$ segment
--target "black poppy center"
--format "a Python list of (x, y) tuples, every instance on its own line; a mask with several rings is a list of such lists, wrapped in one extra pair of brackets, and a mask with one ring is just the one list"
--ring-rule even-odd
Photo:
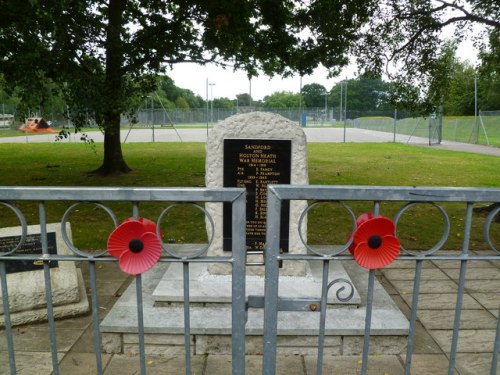
[(370, 248), (375, 249), (379, 248), (381, 246), (382, 242), (382, 238), (378, 235), (372, 235), (368, 240), (368, 244)]
[(144, 246), (143, 242), (139, 239), (135, 238), (129, 242), (129, 248), (133, 253), (137, 253), (143, 250)]

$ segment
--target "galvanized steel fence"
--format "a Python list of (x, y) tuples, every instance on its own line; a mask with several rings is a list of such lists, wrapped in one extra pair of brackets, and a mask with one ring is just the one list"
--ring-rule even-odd
[[(312, 186), (269, 185), (268, 190), (268, 208), (265, 259), (266, 269), (263, 366), (263, 374), (270, 375), (275, 374), (277, 353), (278, 312), (287, 308), (280, 308), (284, 302), (278, 297), (279, 281), (279, 264), (283, 262), (304, 260), (323, 263), (323, 283), (321, 299), (317, 302), (321, 316), (320, 320), (316, 374), (320, 375), (323, 371), (323, 358), (327, 297), (330, 288), (335, 281), (329, 282), (329, 263), (348, 258), (345, 254), (353, 239), (339, 247), (335, 245), (317, 248), (311, 246), (301, 237), (309, 252), (307, 255), (281, 253), (279, 243), (281, 205), (287, 201), (305, 200), (314, 201), (310, 207), (318, 202), (331, 201), (341, 203), (352, 220), (352, 231), (356, 230), (356, 218), (348, 202), (368, 201), (373, 203), (373, 215), (377, 218), (381, 213), (381, 203), (390, 202), (401, 202), (402, 206), (394, 218), (396, 229), (399, 220), (406, 210), (417, 204), (431, 204), (436, 208), (444, 220), (444, 229), (440, 240), (432, 247), (424, 251), (414, 251), (405, 248), (397, 261), (415, 262), (415, 274), (405, 368), (405, 374), (410, 374), (416, 327), (421, 274), (423, 263), (432, 260), (453, 260), (461, 263), (448, 371), (449, 375), (454, 374), (459, 336), (467, 266), (470, 261), (478, 261), (500, 260), (500, 248), (496, 247), (492, 240), (490, 231), (495, 218), (500, 212), (500, 206), (493, 209), (484, 222), (483, 236), (493, 254), (477, 256), (470, 253), (470, 244), (473, 209), (475, 203), (491, 202), (500, 203), (500, 189), (434, 188), (400, 187), (325, 186)], [(443, 202), (456, 202), (465, 205), (465, 215), (462, 246), (459, 255), (441, 255), (437, 252), (442, 249), (450, 234), (450, 219), (445, 209), (439, 204)], [(374, 292), (375, 270), (371, 269), (369, 273), (361, 373), (366, 375), (369, 365), (370, 331), (371, 327)], [(496, 336), (492, 344), (491, 375), (496, 374), (500, 348), (500, 320), (497, 316)]]
[[(58, 375), (57, 336), (53, 311), (50, 261), (76, 261), (88, 263), (91, 292), (92, 320), (97, 374), (103, 374), (97, 294), (96, 263), (117, 261), (104, 252), (97, 254), (76, 248), (67, 235), (62, 236), (74, 255), (49, 254), (47, 247), (47, 224), (46, 203), (52, 201), (67, 202), (69, 206), (61, 219), (61, 229), (63, 233), (68, 216), (79, 204), (86, 202), (95, 204), (106, 212), (117, 226), (117, 219), (108, 205), (114, 202), (128, 202), (133, 218), (140, 218), (140, 204), (144, 202), (159, 204), (178, 202), (230, 202), (232, 206), (232, 255), (218, 257), (207, 256), (204, 251), (208, 246), (192, 255), (167, 252), (159, 261), (183, 263), (184, 302), (185, 374), (191, 374), (189, 272), (190, 264), (197, 262), (212, 263), (229, 263), (232, 267), (232, 374), (245, 374), (245, 329), (247, 302), (245, 296), (245, 193), (243, 189), (229, 188), (214, 189), (168, 188), (92, 188), (70, 187), (0, 187), (0, 206), (14, 213), (23, 232), (18, 245), (0, 253), (0, 276), (10, 374), (16, 374), (16, 352), (10, 315), (6, 263), (17, 260), (42, 261), (47, 305), (53, 372)], [(263, 363), (262, 373), (268, 375), (275, 374), (277, 358), (277, 320), (279, 312), (285, 304), (278, 297), (280, 263), (298, 261), (321, 262), (323, 266), (322, 295), (317, 302), (320, 321), (318, 341), (317, 374), (322, 374), (327, 295), (331, 285), (328, 272), (330, 262), (353, 259), (346, 253), (351, 241), (340, 246), (334, 245), (318, 249), (301, 239), (309, 251), (305, 254), (279, 253), (280, 213), (283, 202), (297, 200), (340, 202), (352, 220), (352, 229), (356, 230), (356, 220), (348, 202), (370, 202), (375, 216), (381, 215), (381, 204), (388, 202), (401, 203), (401, 207), (394, 218), (395, 226), (409, 208), (415, 205), (428, 204), (437, 209), (444, 222), (444, 231), (438, 243), (425, 251), (416, 252), (406, 248), (396, 261), (415, 263), (415, 273), (405, 368), (405, 373), (410, 374), (413, 354), (422, 268), (424, 263), (435, 259), (460, 262), (460, 268), (448, 373), (454, 374), (467, 269), (469, 261), (500, 261), (499, 247), (492, 239), (492, 228), (500, 213), (500, 207), (494, 208), (485, 219), (483, 229), (484, 239), (491, 252), (485, 255), (476, 255), (469, 251), (474, 203), (500, 203), (500, 189), (388, 187), (338, 186), (302, 186), (274, 185), (268, 187), (267, 234), (265, 253), (265, 277)], [(26, 215), (18, 208), (19, 202), (37, 203), (41, 237), (42, 255), (17, 255), (16, 251), (26, 237), (27, 228)], [(445, 202), (453, 202), (463, 205), (465, 213), (463, 239), (459, 254), (442, 256), (439, 252), (449, 236), (450, 220), (445, 208), (440, 205)], [(366, 374), (370, 365), (369, 357), (371, 320), (374, 295), (375, 270), (369, 270), (361, 373)], [(142, 374), (146, 374), (141, 275), (135, 275), (140, 368)], [(492, 344), (491, 375), (496, 374), (500, 348), (500, 320), (497, 316), (496, 334)], [(307, 215), (307, 208), (302, 215)]]
[[(11, 375), (17, 374), (16, 365), (16, 352), (10, 315), (6, 263), (17, 260), (26, 260), (43, 262), (43, 269), (52, 360), (53, 374), (59, 374), (57, 336), (54, 320), (54, 305), (52, 301), (51, 274), (49, 263), (55, 261), (62, 262), (71, 261), (88, 262), (91, 294), (93, 334), (96, 359), (96, 374), (102, 374), (101, 341), (99, 327), (100, 322), (97, 295), (96, 264), (100, 262), (111, 262), (117, 259), (107, 255), (105, 251), (97, 254), (76, 248), (66, 234), (67, 217), (81, 204), (86, 202), (95, 204), (109, 215), (114, 223), (118, 226), (118, 221), (109, 205), (113, 202), (130, 202), (130, 213), (135, 219), (140, 217), (140, 203), (147, 202), (165, 203), (192, 202), (229, 202), (232, 207), (232, 255), (223, 257), (210, 257), (205, 255), (208, 245), (194, 253), (190, 252), (183, 253), (181, 248), (175, 252), (169, 251), (165, 243), (161, 245), (169, 255), (161, 257), (160, 262), (179, 262), (183, 264), (184, 282), (184, 323), (186, 374), (191, 374), (189, 274), (189, 265), (195, 262), (224, 263), (232, 264), (232, 332), (233, 374), (244, 374), (245, 304), (245, 193), (244, 189), (234, 188), (217, 189), (125, 188), (38, 187), (0, 187), (0, 205), (15, 213), (22, 231), (18, 244), (13, 248), (0, 253), (0, 275), (9, 366)], [(51, 201), (66, 201), (71, 204), (66, 210), (61, 220), (61, 229), (64, 240), (74, 255), (56, 255), (48, 253), (46, 203)], [(27, 224), (25, 216), (17, 206), (18, 202), (37, 202), (40, 226), (42, 255), (16, 255), (16, 251), (27, 238)], [(142, 375), (146, 373), (142, 289), (143, 291), (141, 274), (135, 276), (140, 370)]]

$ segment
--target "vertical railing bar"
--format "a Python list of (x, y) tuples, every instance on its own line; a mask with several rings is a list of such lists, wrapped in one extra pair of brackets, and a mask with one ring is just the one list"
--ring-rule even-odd
[(5, 262), (1, 260), (0, 265), (0, 276), (2, 295), (3, 305), (4, 325), (6, 336), (8, 352), (9, 360), (9, 366), (11, 375), (17, 374), (16, 368), (15, 357), (15, 351), (13, 339), (12, 325), (11, 321), (7, 282)]
[(498, 364), (499, 357), (500, 351), (500, 306), (499, 308), (499, 312), (497, 316), (498, 316), (497, 323), (495, 341), (493, 350), (492, 363), (490, 373), (490, 375), (496, 375), (497, 373), (496, 369)]
[(410, 375), (411, 371), (411, 364), (414, 345), (415, 330), (417, 315), (418, 304), (420, 285), (423, 262), (422, 260), (417, 260), (416, 264), (413, 293), (412, 296), (412, 301), (410, 322), (408, 338), (406, 359), (405, 364), (405, 375)]
[(373, 303), (374, 284), (375, 276), (375, 269), (370, 269), (368, 277), (368, 290), (366, 310), (364, 340), (362, 358), (362, 363), (361, 374), (365, 375), (367, 374), (369, 349), (370, 334), (371, 326), (372, 315)]
[[(53, 307), (50, 268), (49, 262), (46, 259), (43, 263), (43, 271), (44, 275), (45, 291), (47, 302), (47, 316), (49, 328), (49, 333), (53, 371), (53, 375), (58, 375), (59, 371), (57, 353), (57, 344), (55, 330), (54, 312)], [(40, 229), (42, 253), (45, 257), (49, 255), (48, 248), (47, 235), (45, 201), (39, 201), (39, 211)]]
[[(461, 260), (459, 279), (459, 283), (457, 293), (457, 300), (455, 308), (454, 326), (450, 351), (450, 358), (448, 370), (448, 375), (453, 375), (456, 361), (456, 357), (457, 351), (461, 317), (466, 276), (467, 264), (467, 260)], [(468, 255), (470, 236), (472, 224), (473, 204), (474, 203), (468, 202), (466, 212), (466, 218), (464, 226), (464, 233), (462, 249), (462, 255)]]
[(232, 269), (232, 328), (233, 332), (232, 339), (232, 367), (233, 375), (245, 375), (245, 326), (246, 320), (245, 318), (246, 312), (245, 308), (246, 304), (245, 282), (246, 268), (246, 232), (245, 228), (246, 222), (246, 195), (242, 194), (232, 203), (232, 256), (233, 260)]
[[(367, 303), (366, 308), (365, 325), (364, 338), (362, 358), (362, 363), (361, 374), (367, 374), (368, 363), (369, 349), (370, 336), (372, 315), (373, 305), (375, 273), (375, 270), (371, 269), (369, 272), (368, 278)], [(373, 211), (374, 217), (378, 217), (380, 212), (380, 202), (375, 200)]]
[(267, 214), (265, 256), (265, 295), (264, 318), (264, 338), (263, 361), (263, 375), (274, 375), (276, 371), (277, 336), (278, 298), (279, 279), (279, 265), (278, 261), (279, 249), (280, 218), (281, 206), (281, 200), (268, 185), (267, 194)]
[(145, 375), (146, 373), (145, 347), (144, 328), (143, 306), (142, 289), (142, 276), (143, 275), (139, 274), (135, 276), (136, 290), (137, 311), (138, 325), (138, 341), (139, 345), (140, 365), (140, 371), (141, 375)]
[(94, 346), (96, 358), (96, 366), (97, 374), (101, 375), (103, 370), (102, 367), (102, 360), (100, 344), (101, 340), (100, 338), (99, 321), (99, 311), (97, 291), (96, 272), (96, 261), (89, 259), (89, 272), (91, 293), (92, 305), (92, 318), (93, 330)]
[(329, 271), (329, 260), (323, 260), (323, 272), (321, 300), (320, 321), (318, 341), (318, 348), (317, 361), (316, 374), (321, 375), (323, 367), (324, 346), (325, 334), (326, 323), (327, 303), (328, 287)]
[[(136, 290), (137, 312), (138, 326), (138, 339), (139, 347), (140, 367), (140, 371), (141, 375), (145, 375), (146, 373), (145, 336), (144, 329), (144, 313), (143, 306), (142, 283), (142, 278), (141, 274), (137, 274), (135, 278)], [(132, 202), (132, 207), (133, 217), (136, 221), (139, 219), (139, 202)]]
[(190, 338), (191, 334), (190, 319), (190, 296), (189, 269), (189, 262), (185, 261), (183, 264), (183, 284), (184, 300), (183, 304), (184, 312), (184, 334), (185, 356), (185, 375), (191, 375), (191, 355)]

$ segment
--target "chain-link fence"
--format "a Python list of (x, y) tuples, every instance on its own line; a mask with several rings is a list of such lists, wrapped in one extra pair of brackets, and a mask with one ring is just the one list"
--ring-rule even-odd
[[(392, 109), (380, 111), (359, 111), (336, 107), (300, 108), (269, 108), (259, 107), (213, 108), (209, 106), (208, 108), (187, 109), (141, 108), (133, 117), (123, 115), (121, 122), (123, 128), (206, 126), (212, 126), (235, 114), (256, 111), (270, 112), (279, 114), (304, 127), (329, 127), (361, 129), (390, 133), (394, 135), (392, 139), (402, 141), (411, 142), (413, 138), (426, 138), (431, 143), (440, 143), (442, 140), (495, 146), (500, 147), (500, 111), (480, 111), (478, 116), (445, 116), (441, 118), (436, 113), (428, 116), (415, 116), (409, 113)], [(18, 129), (22, 122), (15, 115), (15, 107), (0, 104), (0, 130), (9, 129)], [(43, 118), (55, 129), (71, 128), (72, 124), (68, 117), (67, 109), (56, 112), (43, 114)], [(88, 127), (96, 127), (95, 123), (89, 120)], [(33, 116), (40, 115), (33, 112)]]

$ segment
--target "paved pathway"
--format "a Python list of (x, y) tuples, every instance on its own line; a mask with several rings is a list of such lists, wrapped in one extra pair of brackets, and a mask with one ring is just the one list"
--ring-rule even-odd
[[(319, 128), (303, 128), (308, 142), (332, 142), (336, 143), (347, 142), (392, 142), (407, 143), (411, 145), (430, 147), (437, 149), (451, 150), (486, 154), (500, 156), (500, 148), (480, 145), (447, 141), (443, 141), (442, 144), (429, 146), (427, 138), (417, 137), (410, 137), (406, 135), (397, 134), (395, 139), (392, 133), (349, 128), (344, 132), (344, 128), (317, 127)], [(134, 128), (130, 130), (121, 130), (121, 136), (122, 142), (130, 143), (137, 142), (206, 142), (207, 136), (207, 128), (155, 128), (154, 132), (149, 128)], [(0, 143), (28, 143), (55, 142), (55, 136), (51, 134), (34, 135), (11, 137), (0, 137)], [(100, 132), (91, 132), (87, 134), (96, 142), (103, 142), (103, 134)], [(80, 142), (79, 137), (73, 134), (67, 139), (62, 142)]]
[[(452, 261), (427, 261), (424, 266), (419, 304), (415, 344), (411, 370), (413, 375), (431, 375), (447, 374), (448, 363), (460, 262)], [(468, 262), (467, 281), (467, 290), (465, 294), (457, 359), (456, 375), (474, 375), (489, 374), (493, 339), (499, 310), (500, 270), (499, 261)], [(79, 318), (61, 320), (56, 322), (57, 347), (61, 374), (76, 375), (95, 374), (95, 357), (93, 345), (91, 317), (87, 315)], [(51, 358), (47, 323), (42, 323), (14, 328), (18, 374), (29, 375), (49, 375), (51, 371)], [(404, 314), (409, 315), (415, 263), (397, 261), (388, 267), (379, 271), (377, 276)], [(102, 318), (133, 279), (120, 271), (115, 263), (100, 263), (97, 272), (99, 311)], [(226, 355), (194, 355), (192, 375), (222, 375), (231, 373), (231, 357)], [(127, 354), (103, 354), (104, 375), (131, 375), (140, 373), (138, 357)], [(315, 356), (298, 356), (278, 356), (278, 374), (295, 375), (315, 375)], [(184, 360), (183, 355), (146, 356), (147, 374), (184, 374)], [(376, 355), (370, 357), (369, 374), (402, 374), (406, 348), (401, 348), (401, 353), (393, 355)], [(324, 356), (324, 374), (358, 374), (361, 366), (360, 356)], [(7, 354), (4, 333), (0, 331), (0, 374), (8, 374)], [(261, 374), (261, 356), (247, 356), (247, 375)], [(89, 289), (87, 264), (81, 263), (81, 267)], [(500, 363), (497, 370), (500, 375)]]

